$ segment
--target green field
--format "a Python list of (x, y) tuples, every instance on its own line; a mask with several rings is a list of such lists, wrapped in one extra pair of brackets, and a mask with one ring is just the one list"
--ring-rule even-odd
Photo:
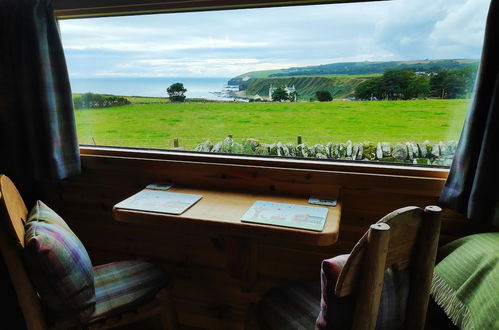
[(403, 142), (408, 141), (421, 142), (428, 140), (433, 143), (440, 141), (457, 140), (462, 128), (469, 100), (450, 100), (379, 101), (371, 102), (337, 101), (321, 103), (317, 102), (281, 103), (236, 103), (134, 104), (121, 107), (75, 111), (80, 144), (89, 144), (159, 148), (172, 148), (174, 138), (178, 138), (181, 146), (188, 150), (193, 149), (198, 143), (208, 140), (215, 142), (221, 141), (229, 134), (233, 135), (234, 140), (240, 142), (247, 138), (255, 138), (267, 143), (284, 142), (296, 142), (296, 137), (300, 135), (307, 144), (350, 141), (355, 142)]

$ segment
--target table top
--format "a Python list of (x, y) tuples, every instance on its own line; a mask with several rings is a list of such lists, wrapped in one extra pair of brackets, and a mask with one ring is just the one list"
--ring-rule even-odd
[(153, 226), (163, 230), (185, 232), (196, 234), (203, 234), (239, 236), (261, 239), (270, 239), (290, 241), (302, 244), (321, 246), (331, 245), (337, 241), (341, 211), (341, 203), (339, 199), (339, 187), (332, 187), (330, 197), (336, 197), (338, 201), (336, 206), (320, 206), (328, 208), (328, 214), (323, 231), (317, 232), (308, 230), (260, 224), (244, 222), (240, 220), (244, 213), (258, 200), (273, 202), (294, 204), (310, 206), (308, 202), (309, 196), (302, 196), (236, 191), (227, 191), (193, 187), (173, 186), (168, 192), (195, 194), (201, 195), (204, 197), (183, 213), (179, 215), (113, 208), (113, 216), (116, 221), (130, 223)]

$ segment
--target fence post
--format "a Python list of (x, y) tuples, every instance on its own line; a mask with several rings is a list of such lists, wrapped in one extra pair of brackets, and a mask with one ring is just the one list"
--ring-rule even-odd
[(297, 145), (303, 144), (302, 143), (302, 136), (297, 136)]
[(173, 145), (174, 143), (174, 148), (178, 148), (179, 146), (179, 139), (178, 138), (174, 138), (174, 142)]

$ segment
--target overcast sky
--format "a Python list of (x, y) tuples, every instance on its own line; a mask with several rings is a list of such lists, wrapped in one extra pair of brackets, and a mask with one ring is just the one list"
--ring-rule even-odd
[(363, 3), (220, 11), (214, 12), (149, 15), (112, 18), (100, 18), (61, 20), (60, 26), (69, 69), (71, 77), (232, 77), (249, 71), (333, 63), (339, 62), (467, 58), (480, 58), (486, 14), (490, 0), (395, 0)]

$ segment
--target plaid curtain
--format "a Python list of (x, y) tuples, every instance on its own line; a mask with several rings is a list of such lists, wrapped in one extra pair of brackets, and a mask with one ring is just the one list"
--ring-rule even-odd
[(492, 0), (487, 21), (484, 45), (480, 67), (475, 87), (475, 92), (447, 181), (440, 197), (440, 204), (461, 213), (467, 213), (467, 217), (471, 220), (499, 226), (499, 0)]
[(0, 171), (14, 177), (32, 178), (36, 180), (47, 179), (61, 179), (80, 173), (80, 160), (69, 80), (57, 23), (54, 17), (51, 0), (0, 0)]

